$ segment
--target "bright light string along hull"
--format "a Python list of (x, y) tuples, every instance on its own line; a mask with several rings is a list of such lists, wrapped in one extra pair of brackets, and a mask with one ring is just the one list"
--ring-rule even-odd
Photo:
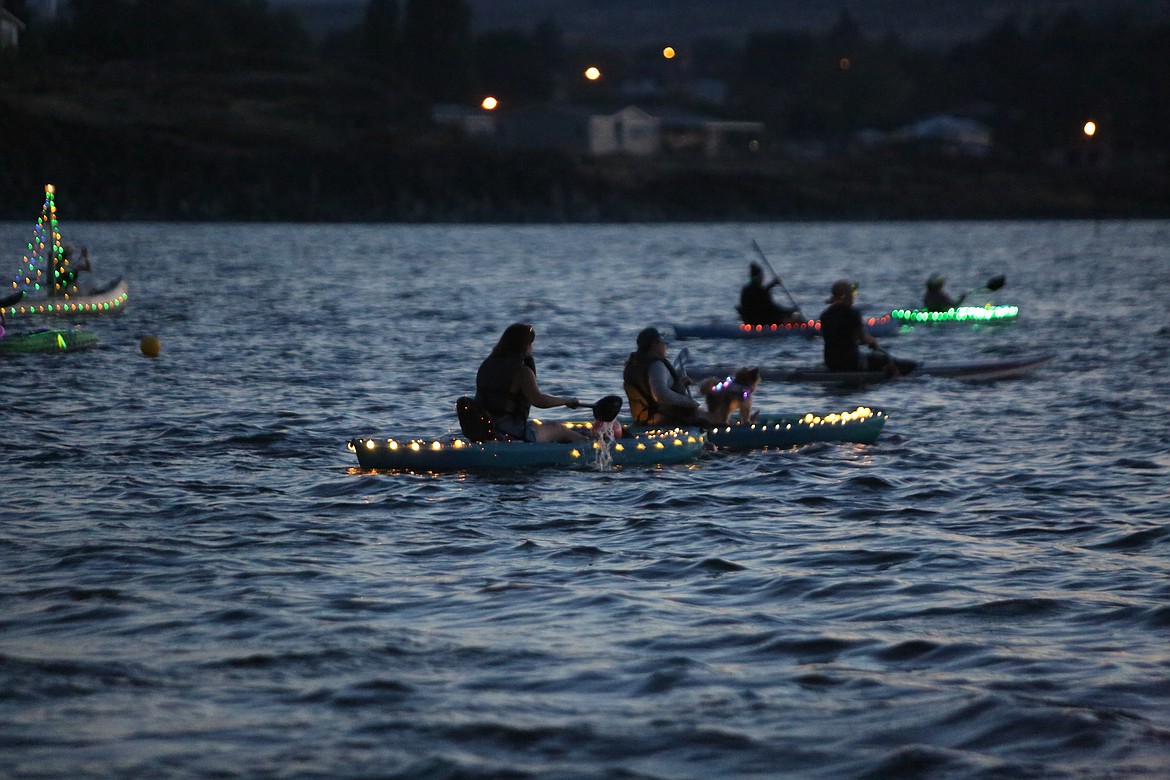
[(1019, 314), (1019, 307), (1007, 305), (996, 306), (988, 305), (981, 307), (957, 307), (941, 312), (929, 311), (921, 309), (899, 309), (891, 312), (891, 316), (899, 321), (915, 323), (935, 323), (952, 322), (969, 323), (1007, 321), (1017, 318)]
[[(821, 327), (821, 321), (813, 319), (806, 321), (791, 323), (751, 324), (742, 323), (738, 326), (740, 331), (746, 334), (757, 333), (775, 333), (782, 332), (799, 333), (803, 332), (818, 333)], [(883, 315), (879, 317), (870, 317), (865, 320), (865, 324), (869, 327), (883, 326), (888, 325), (892, 322), (892, 315)]]
[(26, 244), (28, 252), (11, 282), (11, 289), (23, 291), (24, 295), (17, 303), (8, 306), (3, 310), (6, 317), (45, 315), (101, 314), (120, 311), (128, 299), (128, 285), (121, 279), (102, 292), (85, 295), (80, 294), (62, 244), (55, 199), (55, 186), (47, 183), (41, 213), (34, 227), (32, 240)]
[(360, 468), (383, 471), (442, 472), (484, 468), (518, 468), (544, 466), (597, 466), (601, 448), (605, 450), (604, 466), (661, 465), (686, 462), (700, 457), (705, 443), (704, 434), (686, 429), (673, 429), (640, 435), (609, 444), (594, 442), (587, 444), (506, 442), (471, 443), (460, 438), (406, 441), (359, 438), (349, 441), (349, 450), (356, 454)]

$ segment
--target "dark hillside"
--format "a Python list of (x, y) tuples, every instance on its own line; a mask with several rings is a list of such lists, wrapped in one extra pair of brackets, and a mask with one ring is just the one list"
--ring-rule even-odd
[[(364, 58), (360, 45), (324, 56), (303, 45), (298, 31), (281, 21), (262, 35), (220, 24), (218, 51), (207, 52), (206, 39), (172, 20), (172, 33), (131, 45), (123, 28), (93, 36), (91, 28), (73, 29), (76, 56), (63, 60), (48, 53), (71, 42), (59, 28), (29, 29), (29, 51), (0, 58), (0, 219), (26, 219), (45, 182), (57, 183), (74, 219), (112, 219), (499, 221), (1066, 217), (1170, 215), (1170, 174), (1164, 133), (1170, 28), (1117, 27), (1117, 39), (1099, 40), (1095, 26), (1081, 22), (1034, 38), (1012, 31), (935, 58), (883, 45), (861, 49), (886, 58), (886, 68), (839, 70), (816, 38), (759, 37), (751, 51), (760, 63), (778, 62), (787, 68), (756, 67), (735, 88), (743, 115), (764, 119), (769, 133), (753, 157), (724, 160), (666, 155), (651, 159), (511, 151), (468, 141), (430, 121), (431, 96), (409, 70)], [(897, 126), (887, 115), (894, 101), (872, 97), (901, 94), (906, 117), (947, 110), (950, 99), (977, 106), (998, 126), (995, 150), (980, 158), (956, 156), (949, 149), (901, 143), (858, 144), (857, 130)], [(1089, 114), (1101, 118), (1104, 139), (1081, 139), (1079, 122)], [(216, 0), (249, 13), (256, 8), (241, 0)], [(128, 13), (121, 22), (136, 31), (142, 18)]]

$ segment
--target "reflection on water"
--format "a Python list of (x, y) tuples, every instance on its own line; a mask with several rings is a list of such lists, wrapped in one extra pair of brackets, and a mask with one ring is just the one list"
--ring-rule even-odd
[[(1170, 327), (1155, 302), (1170, 296), (1170, 223), (976, 223), (551, 226), (73, 224), (63, 215), (65, 237), (90, 245), (95, 280), (124, 274), (131, 282), (129, 307), (122, 316), (86, 323), (103, 341), (91, 352), (0, 360), (5, 401), (0, 590), (0, 761), (7, 776), (649, 776), (1159, 776), (1170, 762), (1167, 690), (1167, 496)], [(548, 392), (593, 399), (621, 391), (621, 367), (640, 328), (730, 317), (754, 253), (755, 239), (805, 313), (818, 313), (834, 278), (858, 279), (861, 305), (873, 313), (916, 303), (932, 272), (960, 291), (1000, 273), (1008, 280), (994, 300), (1021, 306), (1020, 322), (991, 329), (920, 328), (883, 342), (894, 356), (945, 362), (1055, 353), (1054, 362), (1027, 379), (980, 385), (930, 377), (853, 390), (763, 383), (752, 400), (762, 413), (835, 411), (865, 405), (891, 414), (876, 446), (819, 444), (795, 450), (710, 455), (686, 467), (428, 475), (359, 473), (345, 443), (357, 436), (433, 439), (456, 430), (454, 399), (472, 390), (475, 370), (508, 322), (535, 322), (540, 385)], [(799, 338), (764, 342), (686, 342), (695, 364), (798, 366), (818, 361), (820, 344)], [(30, 225), (0, 225), (0, 242), (18, 256)], [(161, 356), (144, 358), (138, 341), (157, 334)], [(544, 420), (578, 419), (581, 413), (554, 408)]]

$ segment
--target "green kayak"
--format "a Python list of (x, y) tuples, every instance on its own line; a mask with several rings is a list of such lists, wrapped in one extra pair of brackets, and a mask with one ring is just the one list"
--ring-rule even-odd
[(66, 330), (42, 330), (23, 333), (5, 333), (0, 339), (0, 355), (57, 352), (71, 352), (95, 346), (98, 342), (98, 337), (92, 333), (75, 328)]

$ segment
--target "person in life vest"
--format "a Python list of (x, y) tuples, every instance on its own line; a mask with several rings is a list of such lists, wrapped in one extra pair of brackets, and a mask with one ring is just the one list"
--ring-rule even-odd
[(958, 299), (954, 299), (944, 290), (945, 278), (937, 273), (931, 275), (925, 284), (926, 289), (923, 300), (923, 309), (934, 312), (945, 312), (960, 305), (966, 296), (962, 294)]
[(640, 425), (706, 426), (710, 423), (707, 414), (686, 391), (691, 379), (684, 374), (680, 375), (666, 358), (668, 346), (657, 329), (648, 326), (637, 335), (637, 350), (629, 355), (623, 370), (624, 386), (634, 423)]
[(553, 396), (542, 392), (537, 383), (535, 362), (531, 354), (535, 335), (534, 327), (527, 323), (514, 323), (506, 328), (488, 358), (484, 360), (477, 372), (475, 400), (484, 407), (491, 417), (493, 431), (497, 438), (533, 442), (561, 442), (584, 441), (587, 437), (562, 425), (553, 423), (543, 424), (529, 419), (530, 407), (551, 408), (561, 406), (576, 409), (579, 405), (578, 398)]

